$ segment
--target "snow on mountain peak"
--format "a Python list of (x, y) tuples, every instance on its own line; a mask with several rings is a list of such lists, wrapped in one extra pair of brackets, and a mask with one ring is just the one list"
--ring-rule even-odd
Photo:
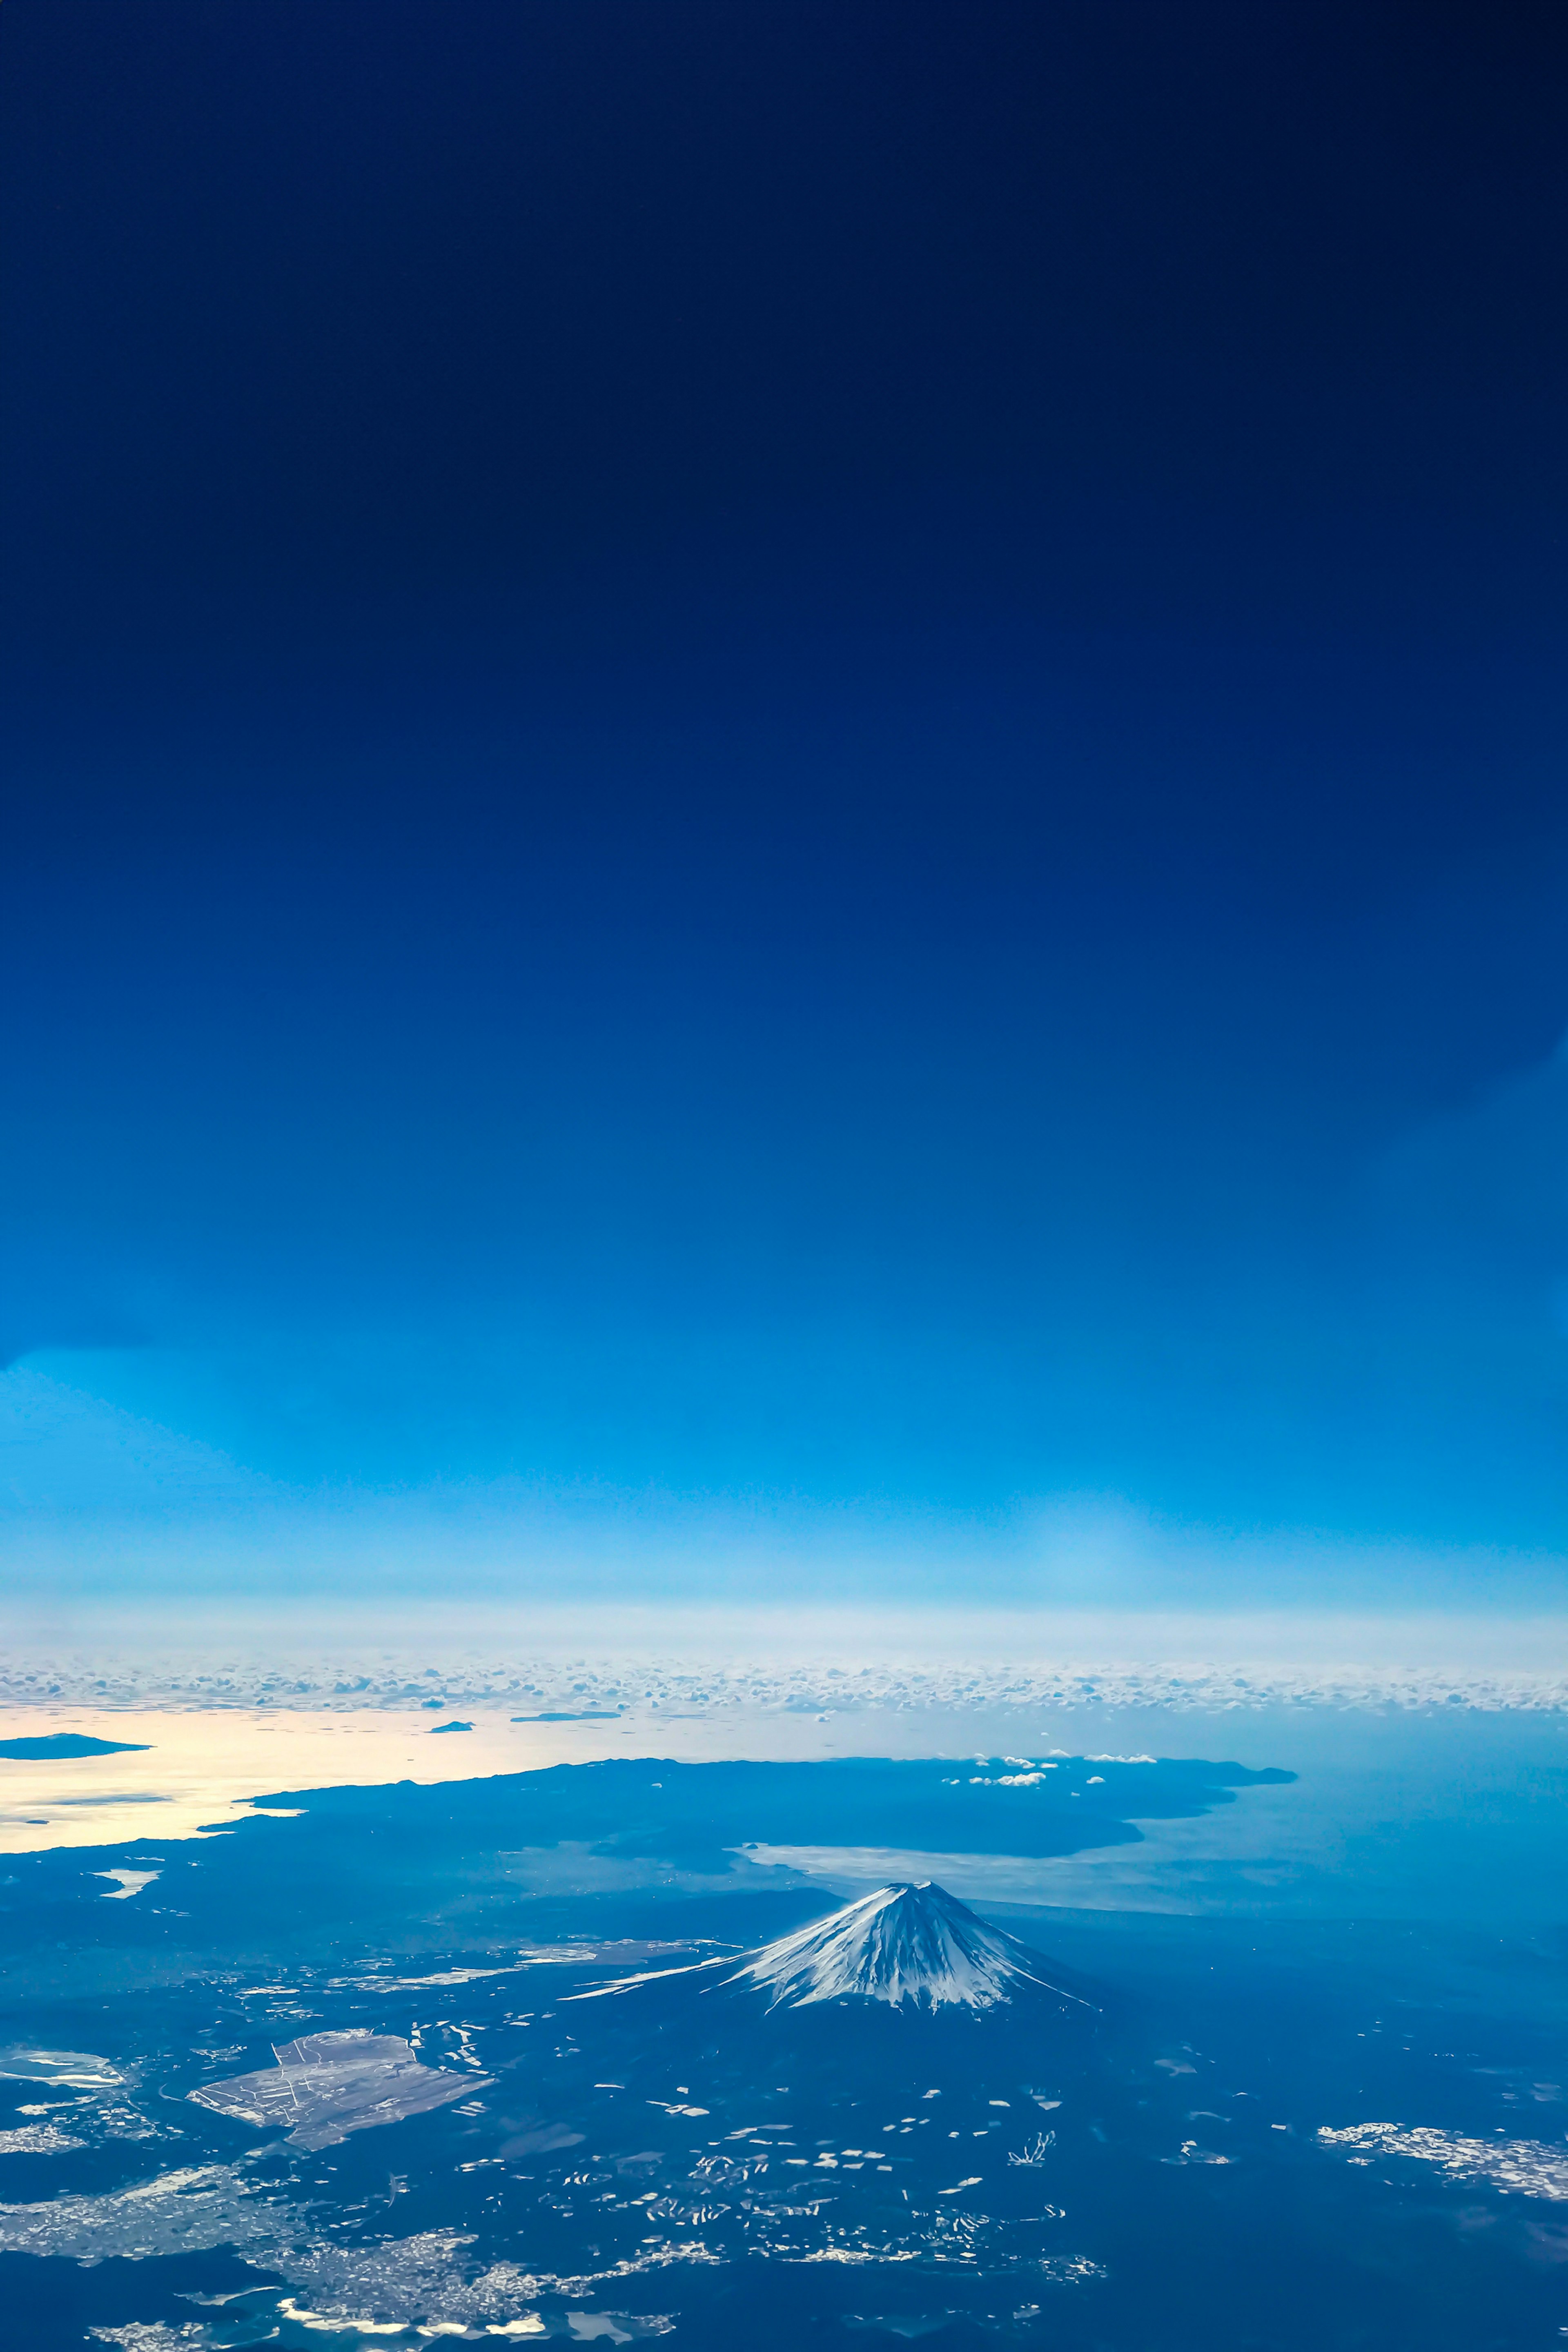
[(1010, 2001), (1024, 1986), (1038, 1988), (1085, 2007), (1039, 1974), (1039, 1958), (1016, 1937), (985, 1921), (934, 1882), (884, 1885), (828, 1916), (762, 1947), (722, 1979), (726, 1985), (752, 1985), (772, 1991), (771, 2008), (795, 2008), (855, 1996), (932, 2009), (949, 2005), (982, 2010)]

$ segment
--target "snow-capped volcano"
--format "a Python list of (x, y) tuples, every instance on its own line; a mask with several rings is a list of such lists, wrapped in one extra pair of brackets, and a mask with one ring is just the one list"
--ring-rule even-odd
[(899, 2006), (990, 2008), (1011, 2000), (1026, 1984), (1062, 1994), (1041, 1975), (1039, 1958), (1011, 1935), (987, 1923), (934, 1882), (884, 1886), (822, 1920), (764, 1946), (743, 1961), (725, 1982), (751, 1983), (772, 1991), (771, 2007), (796, 2007), (858, 1995)]
[(933, 2011), (949, 2006), (981, 2011), (1009, 2002), (1026, 1990), (1042, 1991), (1087, 2012), (1091, 2006), (1041, 1975), (1040, 1958), (1009, 1933), (986, 1922), (934, 1882), (885, 1885), (818, 1921), (769, 1943), (740, 1958), (727, 1958), (677, 1970), (650, 1972), (595, 1989), (597, 1994), (617, 1993), (659, 1979), (683, 1974), (709, 1979), (704, 1990), (751, 1986), (770, 1992), (769, 2009), (794, 2008), (858, 1997)]

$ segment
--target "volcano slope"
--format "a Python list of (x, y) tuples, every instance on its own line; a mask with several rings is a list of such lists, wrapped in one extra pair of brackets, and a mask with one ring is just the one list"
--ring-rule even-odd
[(761, 1947), (687, 1966), (631, 1975), (570, 1997), (582, 2031), (603, 2049), (646, 2050), (655, 2042), (672, 2054), (683, 2046), (762, 2076), (785, 2070), (830, 2084), (875, 2075), (882, 2095), (907, 2080), (910, 2095), (945, 2087), (943, 2075), (953, 2071), (970, 2086), (992, 2067), (1015, 2085), (1036, 2071), (1054, 2076), (1084, 2064), (1095, 2044), (1107, 2005), (1099, 1989), (1081, 1982), (931, 1882), (886, 1885)]

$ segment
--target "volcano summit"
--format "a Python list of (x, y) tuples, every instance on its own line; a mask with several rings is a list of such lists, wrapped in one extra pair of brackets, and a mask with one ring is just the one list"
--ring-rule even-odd
[(863, 1997), (898, 2008), (990, 2010), (1028, 1994), (1044, 1994), (1088, 2013), (1093, 2006), (1041, 1974), (1041, 1958), (1007, 1932), (985, 1921), (935, 1882), (887, 1885), (821, 1919), (742, 1955), (619, 1979), (577, 2000), (621, 1992), (679, 1976), (708, 1979), (701, 1990), (753, 1988), (770, 1992), (769, 2011)]

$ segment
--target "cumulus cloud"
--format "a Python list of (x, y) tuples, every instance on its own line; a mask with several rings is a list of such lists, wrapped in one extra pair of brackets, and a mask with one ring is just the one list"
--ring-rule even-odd
[(1504, 2190), (1551, 2202), (1568, 2200), (1568, 2147), (1521, 2140), (1483, 2140), (1432, 2126), (1407, 2127), (1375, 2122), (1340, 2129), (1320, 2128), (1319, 2144), (1346, 2155), (1352, 2162), (1369, 2163), (1382, 2158), (1406, 2158), (1434, 2166), (1449, 2178), (1463, 2182), (1485, 2182)]

